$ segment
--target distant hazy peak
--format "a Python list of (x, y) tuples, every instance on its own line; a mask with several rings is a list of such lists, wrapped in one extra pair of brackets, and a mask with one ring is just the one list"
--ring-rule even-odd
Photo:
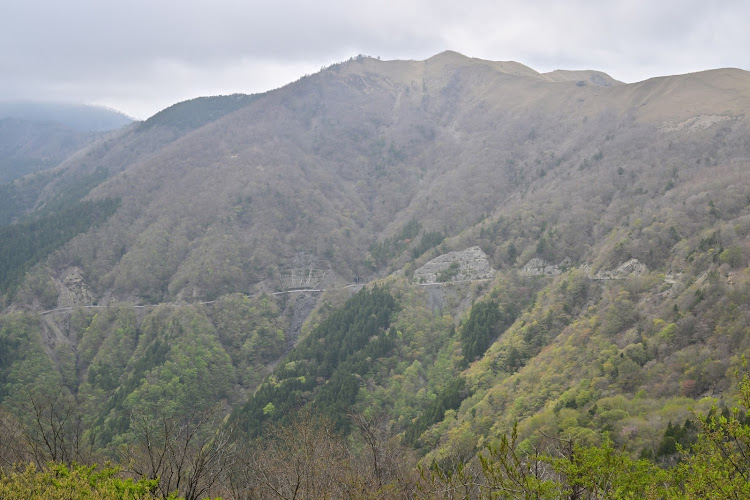
[(53, 102), (31, 101), (0, 101), (0, 118), (10, 117), (24, 120), (60, 123), (74, 130), (84, 132), (105, 131), (119, 128), (132, 122), (131, 118), (118, 111), (104, 107), (91, 105)]

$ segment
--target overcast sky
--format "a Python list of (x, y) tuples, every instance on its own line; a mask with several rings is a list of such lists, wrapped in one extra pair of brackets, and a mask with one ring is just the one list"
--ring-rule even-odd
[(724, 67), (750, 68), (750, 0), (539, 0), (482, 1), (408, 0), (278, 0), (272, 2), (229, 0), (5, 0), (0, 7), (0, 100), (23, 99), (79, 102), (106, 105), (142, 119), (174, 103), (197, 96), (265, 91), (285, 84), (325, 66), (361, 53), (386, 59), (423, 59), (447, 49), (483, 59), (518, 61), (542, 72), (557, 69), (599, 69), (622, 81), (633, 82), (657, 76)]

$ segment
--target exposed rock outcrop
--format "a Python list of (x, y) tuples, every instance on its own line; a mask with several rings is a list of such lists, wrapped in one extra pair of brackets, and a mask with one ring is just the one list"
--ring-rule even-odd
[(633, 258), (622, 264), (615, 269), (611, 270), (601, 269), (593, 276), (590, 278), (597, 280), (607, 280), (620, 279), (634, 275), (639, 276), (648, 273), (648, 269), (646, 265)]
[(88, 305), (94, 303), (94, 296), (88, 287), (85, 282), (80, 268), (73, 266), (63, 271), (58, 279), (54, 280), (59, 292), (58, 301), (58, 307), (71, 307), (81, 305)]
[(573, 262), (567, 257), (557, 265), (548, 262), (540, 258), (531, 258), (521, 269), (521, 273), (530, 276), (556, 276), (567, 270)]
[(479, 246), (474, 246), (461, 251), (449, 252), (430, 261), (416, 270), (414, 276), (414, 282), (425, 284), (443, 282), (453, 282), (484, 279), (490, 279), (494, 277), (496, 272), (491, 266), (488, 257)]

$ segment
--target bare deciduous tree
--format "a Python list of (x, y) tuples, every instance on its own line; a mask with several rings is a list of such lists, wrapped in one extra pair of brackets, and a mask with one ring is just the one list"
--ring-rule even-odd
[(249, 450), (238, 464), (233, 481), (233, 495), (238, 498), (275, 498), (287, 500), (314, 498), (336, 498), (356, 496), (353, 487), (353, 472), (349, 453), (343, 438), (335, 432), (330, 422), (313, 416), (308, 412), (304, 412), (288, 426), (277, 425), (269, 427), (264, 437), (251, 444)]
[(63, 387), (53, 392), (33, 392), (21, 409), (25, 415), (25, 420), (22, 427), (22, 435), (37, 466), (42, 468), (50, 461), (59, 462), (69, 466), (73, 463), (85, 463), (89, 457), (88, 449), (84, 444), (82, 415), (74, 397)]
[(235, 446), (232, 439), (233, 427), (224, 425), (221, 418), (222, 414), (219, 408), (212, 408), (181, 419), (163, 417), (158, 419), (135, 412), (131, 417), (131, 427), (134, 434), (133, 444), (125, 446), (121, 452), (123, 460), (131, 472), (141, 477), (152, 479), (159, 479), (159, 489), (164, 498), (175, 491), (187, 500), (202, 498), (215, 492), (220, 486), (220, 479), (235, 457)]
[(14, 464), (28, 462), (32, 460), (29, 448), (25, 440), (22, 425), (13, 415), (0, 408), (0, 469), (7, 469)]
[(390, 430), (390, 420), (384, 412), (373, 417), (360, 414), (351, 414), (350, 418), (355, 424), (365, 448), (360, 457), (353, 457), (358, 465), (357, 475), (365, 484), (365, 489), (370, 492), (377, 492), (378, 498), (413, 498), (417, 482), (417, 478), (414, 472), (417, 460), (414, 451), (403, 446), (398, 437), (394, 436)]

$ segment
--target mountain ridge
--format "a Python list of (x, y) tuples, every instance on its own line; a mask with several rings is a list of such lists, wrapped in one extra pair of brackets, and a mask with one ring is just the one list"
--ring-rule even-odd
[(0, 118), (9, 117), (40, 122), (56, 122), (79, 132), (102, 132), (119, 128), (133, 122), (132, 118), (117, 110), (102, 106), (57, 102), (35, 101), (0, 101)]
[[(156, 142), (153, 156), (119, 162), (127, 170), (105, 182), (91, 193), (92, 198), (111, 196), (123, 198), (125, 206), (136, 196), (153, 196), (176, 189), (181, 192), (192, 191), (192, 218), (209, 213), (208, 206), (223, 198), (223, 217), (236, 217), (234, 200), (251, 197), (252, 189), (232, 195), (221, 194), (237, 188), (233, 178), (239, 175), (250, 175), (256, 182), (271, 178), (262, 163), (281, 164), (274, 174), (283, 186), (291, 186), (295, 176), (317, 184), (333, 186), (330, 181), (322, 181), (333, 171), (320, 170), (312, 177), (302, 169), (299, 159), (288, 162), (273, 152), (285, 149), (319, 167), (337, 165), (335, 173), (347, 180), (338, 189), (345, 189), (332, 199), (346, 200), (350, 208), (340, 207), (333, 212), (373, 213), (375, 225), (366, 231), (384, 231), (386, 236), (395, 232), (411, 218), (425, 217), (429, 190), (440, 199), (451, 185), (460, 186), (472, 178), (449, 166), (451, 154), (475, 148), (478, 164), (488, 164), (478, 143), (458, 145), (468, 137), (468, 126), (488, 128), (490, 122), (471, 123), (492, 110), (499, 110), (506, 120), (517, 120), (525, 113), (529, 134), (536, 128), (530, 123), (538, 119), (524, 111), (530, 107), (562, 123), (576, 116), (583, 120), (590, 116), (622, 112), (627, 109), (650, 121), (652, 115), (673, 120), (708, 109), (709, 104), (675, 113), (677, 106), (699, 89), (705, 88), (701, 81), (684, 91), (678, 90), (694, 77), (675, 77), (612, 87), (579, 87), (573, 81), (549, 82), (535, 75), (533, 79), (511, 75), (511, 80), (484, 72), (485, 62), (472, 60), (454, 53), (445, 53), (444, 61), (467, 63), (472, 70), (462, 78), (462, 70), (451, 70), (452, 83), (441, 76), (431, 77), (426, 72), (421, 86), (416, 82), (396, 88), (393, 82), (370, 74), (369, 66), (386, 67), (390, 65), (427, 69), (431, 62), (385, 62), (364, 58), (343, 63), (262, 97), (196, 129), (171, 135), (166, 143)], [(425, 176), (419, 183), (429, 182), (428, 189), (412, 195), (407, 210), (386, 228), (385, 224), (390, 215), (383, 208), (400, 206), (394, 202), (371, 206), (366, 191), (357, 192), (356, 182), (379, 182), (396, 192), (416, 183), (414, 162), (433, 166), (418, 175)], [(350, 150), (344, 155), (332, 131), (340, 135), (369, 134), (367, 149)], [(364, 124), (338, 104), (336, 98), (343, 95), (357, 96), (370, 121)], [(440, 130), (440, 148), (454, 148), (454, 152), (433, 157), (435, 140), (428, 137)], [(167, 214), (174, 203), (161, 195), (162, 202), (156, 201), (153, 209)], [(750, 105), (750, 96), (741, 93), (726, 98), (736, 106), (742, 106), (745, 98)], [(431, 108), (430, 99), (434, 99), (431, 84), (440, 87), (440, 104)], [(205, 165), (192, 171), (196, 178), (188, 181), (184, 176), (185, 165)], [(488, 191), (474, 199), (490, 210), (491, 197)], [(140, 184), (161, 176), (161, 187), (138, 188)], [(509, 186), (498, 178), (489, 184), (494, 190), (507, 191)], [(371, 163), (372, 147), (379, 149), (380, 165)], [(519, 140), (517, 121), (507, 140)], [(282, 120), (291, 120), (292, 128), (275, 126)], [(727, 76), (725, 71), (700, 75), (701, 79), (715, 75)], [(669, 96), (670, 102), (654, 98), (659, 92)], [(83, 167), (84, 163), (71, 161), (70, 170)], [(307, 242), (307, 247), (319, 251), (320, 243)], [(500, 150), (488, 151), (484, 155), (508, 155)], [(211, 135), (224, 138), (221, 142), (205, 141)], [(296, 187), (282, 195), (288, 197), (303, 188)], [(120, 132), (137, 138), (144, 132)], [(393, 184), (394, 176), (401, 176), (400, 188)], [(224, 172), (218, 179), (212, 171), (213, 167)], [(361, 241), (357, 253), (366, 252), (366, 245)], [(463, 224), (480, 214), (475, 212), (458, 225)], [(86, 160), (89, 171), (98, 161)], [(468, 193), (475, 189), (467, 185), (460, 190)], [(122, 182), (126, 171), (130, 171), (130, 180)], [(736, 73), (733, 78), (746, 78), (746, 73)], [(421, 146), (417, 149), (409, 147), (415, 141)], [(339, 123), (329, 121), (335, 113)], [(467, 213), (467, 206), (455, 213)], [(107, 160), (111, 170), (116, 163)], [(365, 223), (352, 220), (355, 226)], [(352, 80), (355, 74), (363, 79)]]

